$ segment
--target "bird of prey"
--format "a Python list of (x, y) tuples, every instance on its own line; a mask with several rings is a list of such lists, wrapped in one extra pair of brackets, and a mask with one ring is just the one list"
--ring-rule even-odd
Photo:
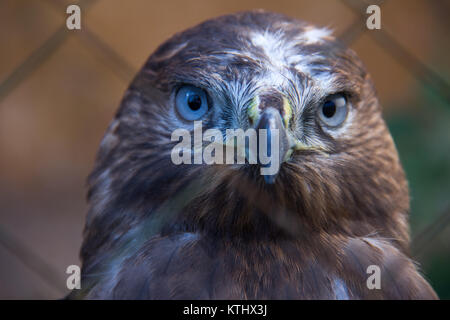
[[(89, 206), (81, 252), (82, 266), (81, 289), (72, 291), (70, 298), (101, 299), (433, 299), (437, 297), (410, 257), (408, 221), (409, 207), (408, 185), (393, 141), (384, 121), (371, 77), (355, 53), (341, 44), (329, 31), (283, 15), (264, 11), (251, 11), (222, 16), (205, 22), (175, 35), (156, 50), (135, 77), (125, 94), (120, 106), (101, 143), (94, 169), (89, 178)], [(267, 129), (267, 140), (271, 132), (278, 132), (278, 150), (281, 163), (276, 173), (268, 176), (261, 175), (262, 162), (253, 163), (217, 164), (173, 163), (171, 156), (175, 144), (172, 134), (177, 128), (193, 132), (195, 121), (202, 121), (202, 130), (215, 129), (225, 133), (222, 141), (213, 141), (227, 145), (226, 129)]]

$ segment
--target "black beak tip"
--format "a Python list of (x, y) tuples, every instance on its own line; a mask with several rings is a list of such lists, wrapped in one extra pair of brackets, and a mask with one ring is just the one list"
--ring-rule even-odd
[(276, 175), (264, 175), (264, 179), (266, 184), (273, 184), (275, 183)]

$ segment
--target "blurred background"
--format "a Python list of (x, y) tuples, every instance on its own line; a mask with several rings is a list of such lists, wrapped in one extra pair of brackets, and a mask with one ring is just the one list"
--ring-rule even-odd
[[(397, 146), (410, 183), (412, 201), (411, 224), (413, 256), (419, 261), (424, 274), (441, 298), (450, 298), (450, 64), (449, 56), (450, 1), (402, 0), (379, 1), (323, 0), (225, 0), (174, 1), (114, 0), (80, 1), (48, 0), (0, 0), (0, 299), (58, 299), (67, 293), (65, 271), (68, 265), (79, 264), (78, 252), (82, 241), (82, 231), (87, 210), (85, 180), (93, 165), (96, 150), (104, 132), (115, 111), (126, 88), (135, 73), (159, 44), (175, 33), (211, 17), (243, 10), (261, 8), (282, 13), (333, 29), (338, 36), (359, 54), (374, 79), (387, 121)], [(368, 16), (365, 11), (369, 3), (381, 6), (381, 30), (367, 30), (365, 21)], [(69, 4), (78, 4), (81, 8), (81, 30), (66, 29), (66, 9)]]

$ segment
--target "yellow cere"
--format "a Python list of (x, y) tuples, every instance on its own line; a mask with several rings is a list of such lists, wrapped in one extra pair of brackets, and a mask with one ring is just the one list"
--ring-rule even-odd
[(283, 118), (284, 122), (286, 128), (288, 128), (289, 122), (292, 117), (293, 112), (292, 107), (289, 101), (286, 97), (283, 97), (283, 104), (284, 114)]

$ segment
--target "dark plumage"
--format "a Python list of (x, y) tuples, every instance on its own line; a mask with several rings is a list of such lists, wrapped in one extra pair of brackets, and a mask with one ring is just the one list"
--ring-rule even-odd
[[(101, 144), (95, 168), (89, 178), (89, 212), (87, 216), (82, 249), (82, 289), (72, 292), (71, 298), (171, 299), (420, 299), (436, 298), (434, 291), (422, 277), (409, 257), (408, 213), (409, 209), (408, 186), (392, 139), (381, 116), (381, 111), (371, 79), (353, 51), (345, 48), (326, 31), (278, 14), (254, 11), (224, 16), (206, 22), (173, 37), (157, 49), (132, 82)], [(286, 122), (286, 133), (297, 146), (281, 167), (273, 183), (259, 175), (259, 165), (174, 165), (169, 154), (176, 143), (171, 141), (171, 133), (178, 127), (192, 129), (192, 122), (181, 119), (174, 106), (174, 94), (183, 83), (204, 89), (213, 101), (211, 110), (202, 118), (204, 129), (250, 128), (255, 120), (248, 116), (253, 98), (258, 97), (257, 113), (261, 114), (268, 108), (274, 108)], [(349, 107), (345, 121), (337, 127), (326, 126), (319, 120), (317, 111), (327, 98), (338, 93), (348, 101)], [(378, 265), (381, 270), (381, 289), (369, 290), (366, 285), (368, 265)]]

